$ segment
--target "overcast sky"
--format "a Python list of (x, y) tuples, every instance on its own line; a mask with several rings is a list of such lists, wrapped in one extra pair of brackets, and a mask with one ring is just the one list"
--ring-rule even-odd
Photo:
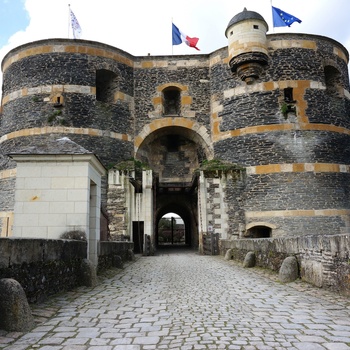
[[(231, 18), (245, 8), (260, 13), (269, 25), (269, 33), (292, 32), (307, 33), (327, 36), (341, 42), (349, 51), (350, 47), (350, 27), (349, 23), (350, 7), (350, 0), (272, 0), (272, 5), (301, 19), (302, 23), (294, 23), (291, 27), (273, 28), (272, 21), (271, 0), (178, 0), (174, 1), (160, 0), (33, 0), (0, 0), (0, 61), (10, 49), (28, 42), (50, 38), (72, 38), (69, 17), (69, 3), (82, 28), (82, 39), (97, 41), (117, 47), (134, 55), (160, 55), (209, 53), (227, 45), (225, 30)], [(188, 36), (199, 37), (198, 51), (183, 44), (172, 47), (171, 36), (171, 21)]]

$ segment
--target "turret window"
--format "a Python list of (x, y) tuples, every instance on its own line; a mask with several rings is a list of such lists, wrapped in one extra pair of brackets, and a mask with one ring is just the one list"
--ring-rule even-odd
[(117, 90), (118, 86), (118, 83), (117, 74), (111, 71), (103, 69), (101, 69), (96, 71), (96, 100), (99, 101), (103, 102), (112, 103), (114, 102), (114, 95)]
[(335, 67), (331, 66), (326, 66), (324, 69), (326, 87), (327, 94), (335, 96), (341, 95), (342, 87), (341, 78), (341, 74)]
[(295, 102), (293, 96), (293, 88), (292, 88), (288, 87), (290, 88), (285, 88), (284, 91), (284, 101), (288, 103), (290, 103)]
[(180, 115), (181, 109), (181, 94), (179, 89), (175, 87), (169, 87), (163, 90), (163, 99), (164, 115)]

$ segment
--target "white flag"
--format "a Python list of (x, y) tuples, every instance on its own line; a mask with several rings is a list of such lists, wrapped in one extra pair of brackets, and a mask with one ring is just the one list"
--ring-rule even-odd
[(74, 39), (80, 39), (82, 31), (78, 21), (72, 10), (70, 8), (70, 13), (71, 23), (73, 34)]

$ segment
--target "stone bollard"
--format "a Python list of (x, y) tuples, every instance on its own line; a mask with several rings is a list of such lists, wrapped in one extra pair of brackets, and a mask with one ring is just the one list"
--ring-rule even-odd
[(135, 261), (135, 257), (134, 253), (132, 249), (129, 249), (128, 252), (128, 260), (131, 261)]
[(248, 252), (245, 257), (243, 264), (244, 269), (245, 268), (249, 268), (254, 267), (256, 263), (256, 259), (255, 254), (254, 252)]
[(85, 258), (82, 262), (81, 266), (80, 275), (79, 277), (80, 281), (79, 281), (81, 285), (89, 287), (93, 287), (97, 285), (97, 274), (95, 265), (89, 260)]
[(224, 259), (227, 260), (231, 260), (232, 258), (232, 254), (233, 250), (232, 249), (228, 249), (225, 254), (225, 255)]
[(24, 332), (29, 331), (34, 328), (35, 324), (25, 293), (20, 283), (13, 279), (9, 278), (0, 279), (0, 328), (7, 331)]
[(283, 262), (279, 271), (279, 279), (282, 283), (286, 283), (294, 281), (299, 277), (299, 273), (298, 262), (295, 256), (290, 256), (286, 258), (285, 258)]
[(115, 267), (122, 269), (123, 267), (123, 261), (121, 257), (121, 256), (114, 254), (112, 258), (112, 265)]

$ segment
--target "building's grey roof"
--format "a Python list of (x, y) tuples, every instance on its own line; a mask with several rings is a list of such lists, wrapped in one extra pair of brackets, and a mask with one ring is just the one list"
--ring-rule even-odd
[(20, 149), (15, 152), (15, 154), (34, 154), (32, 155), (39, 154), (90, 154), (92, 153), (68, 138), (67, 136), (62, 138), (56, 139), (50, 138), (49, 140), (45, 140), (45, 143), (36, 144), (36, 145)]
[(237, 23), (242, 21), (254, 19), (262, 21), (266, 23), (267, 26), (267, 24), (264, 18), (258, 13), (253, 11), (248, 11), (245, 7), (244, 10), (241, 12), (235, 15), (230, 21), (226, 29), (226, 32), (228, 28)]

